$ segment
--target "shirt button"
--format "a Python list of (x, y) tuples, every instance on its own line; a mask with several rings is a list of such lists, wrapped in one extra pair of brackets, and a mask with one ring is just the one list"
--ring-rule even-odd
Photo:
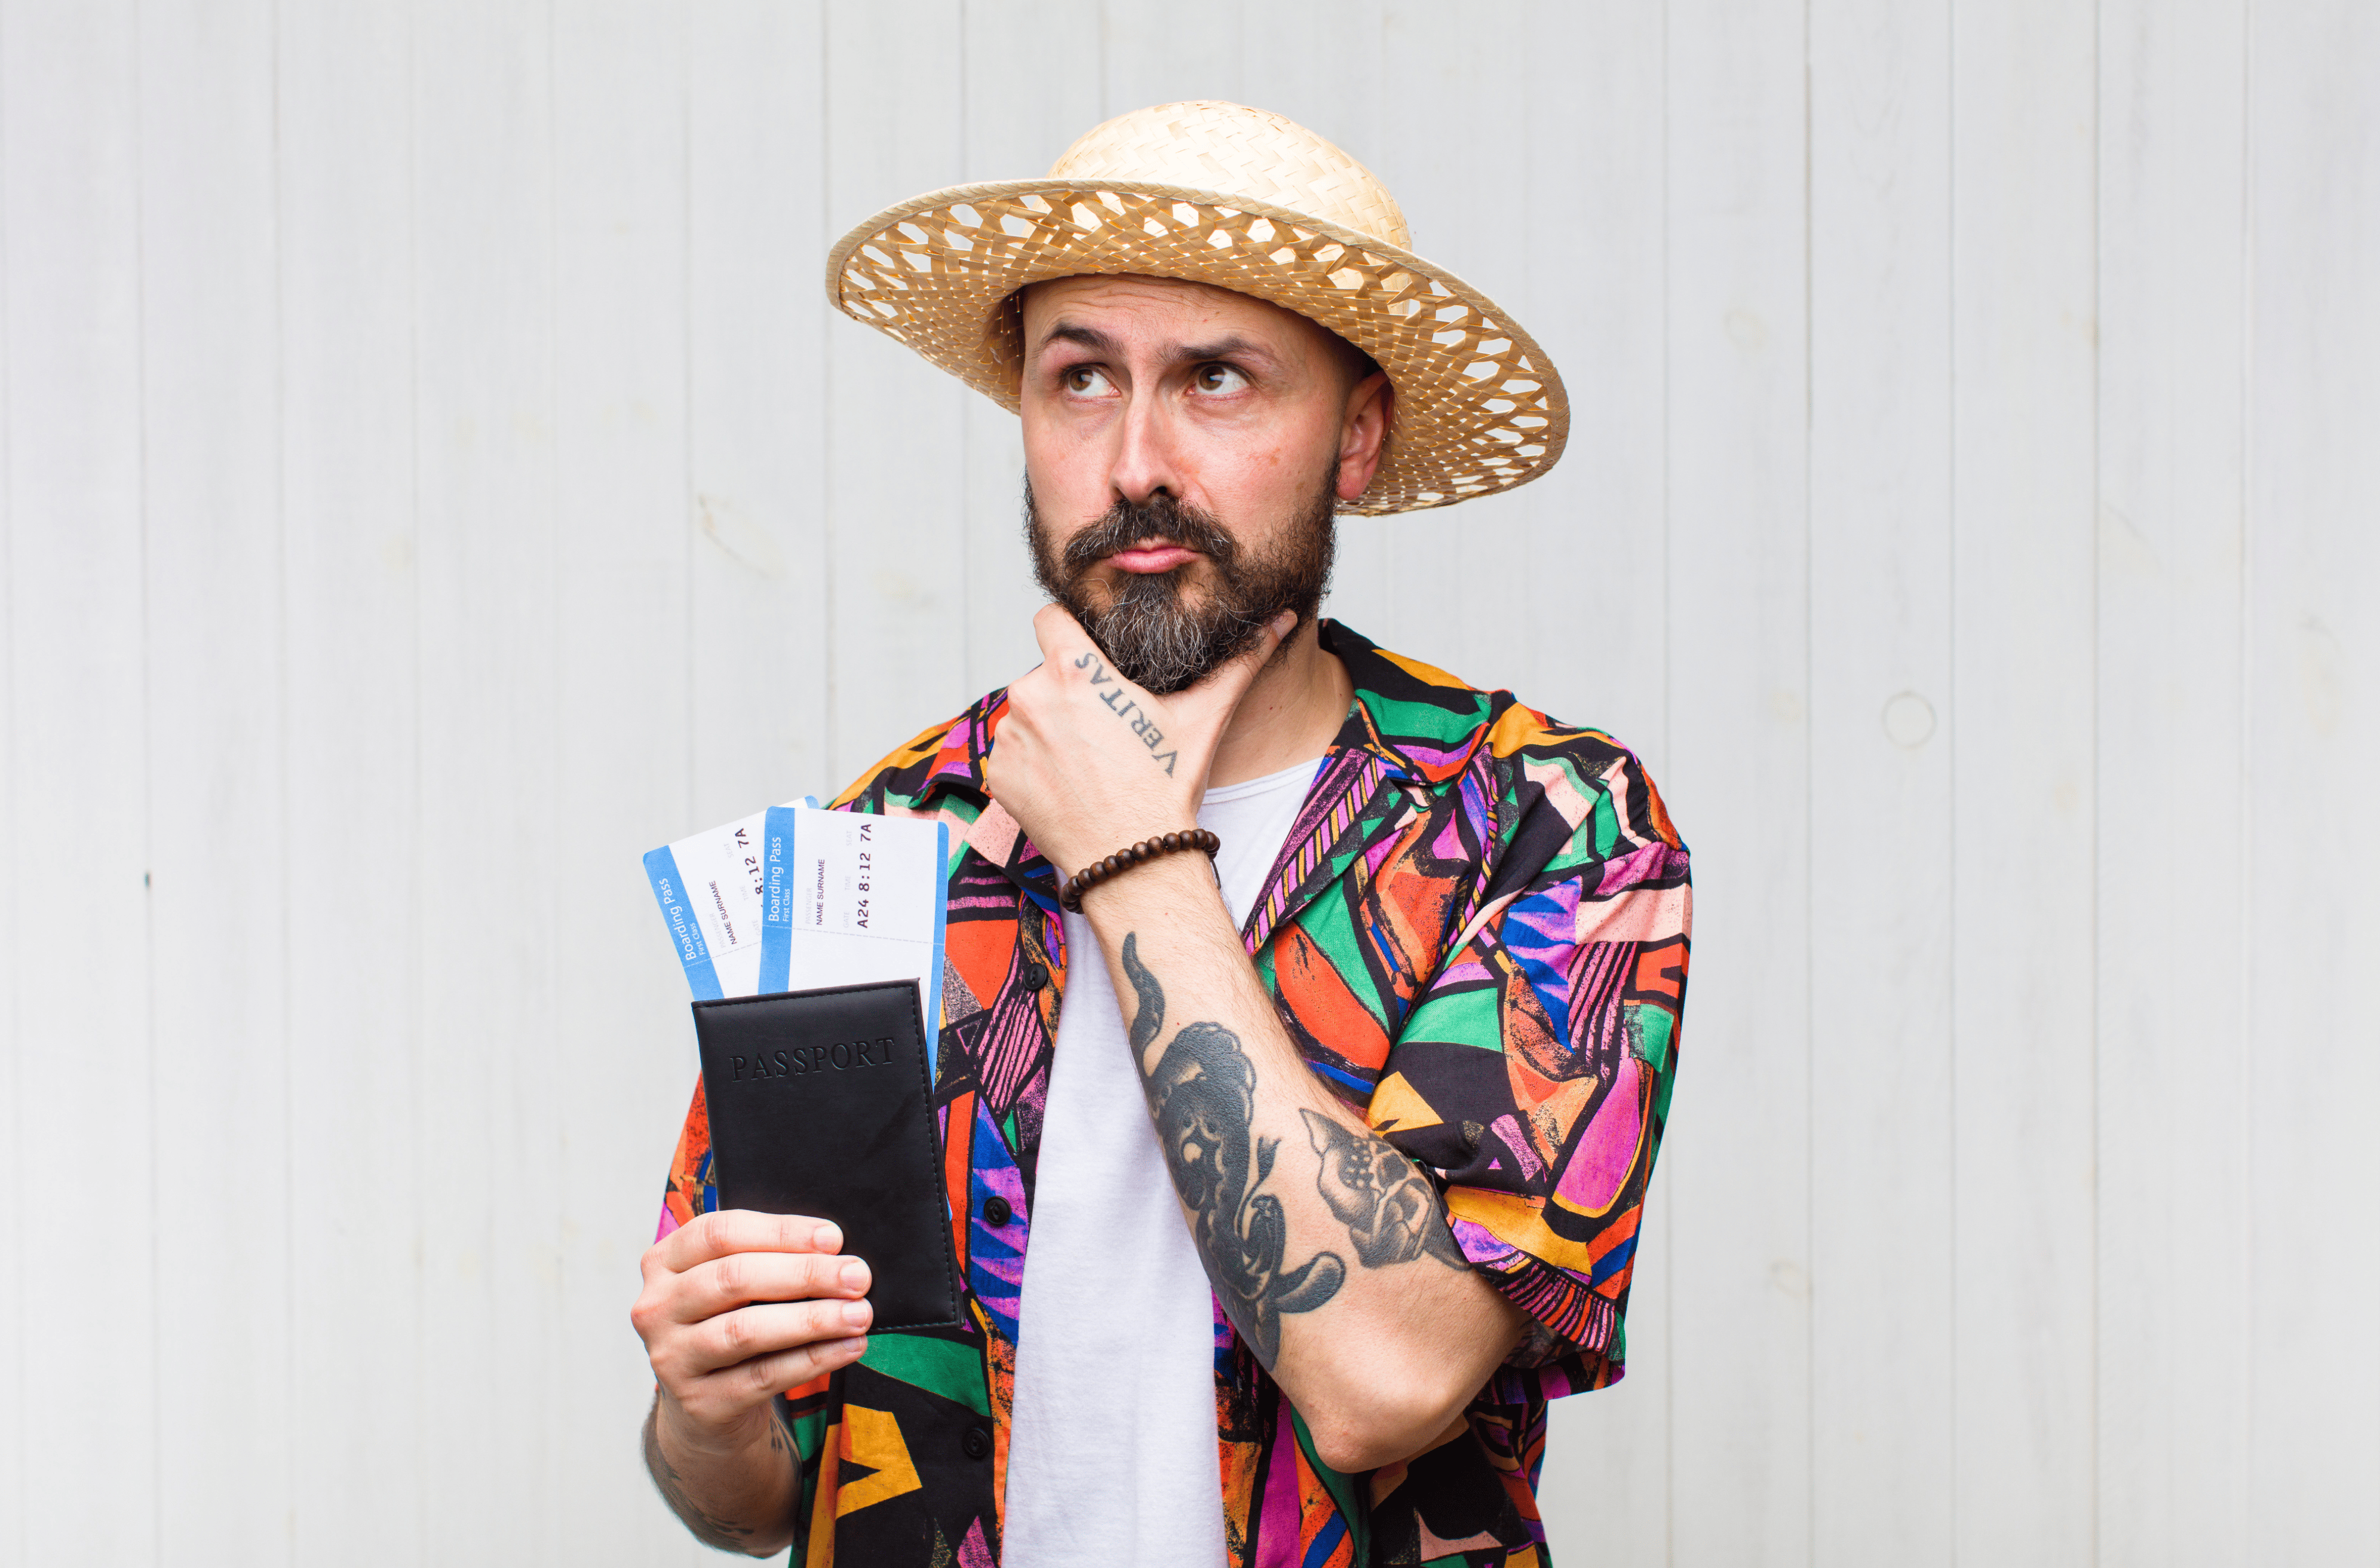
[(962, 1449), (968, 1459), (979, 1461), (989, 1456), (992, 1450), (993, 1442), (990, 1433), (980, 1426), (972, 1426), (966, 1429), (962, 1438)]
[(1038, 991), (1047, 987), (1050, 978), (1048, 968), (1038, 961), (1029, 959), (1023, 969), (1022, 979), (1027, 990)]
[(987, 1223), (994, 1227), (1002, 1227), (1009, 1223), (1013, 1214), (1012, 1206), (1002, 1197), (995, 1195), (988, 1197), (983, 1207), (983, 1216)]

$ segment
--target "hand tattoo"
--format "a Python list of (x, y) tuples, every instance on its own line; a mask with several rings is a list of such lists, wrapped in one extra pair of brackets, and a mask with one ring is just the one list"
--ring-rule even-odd
[(1348, 1227), (1358, 1258), (1368, 1269), (1407, 1262), (1426, 1254), (1460, 1271), (1470, 1268), (1440, 1215), (1436, 1192), (1410, 1160), (1377, 1136), (1357, 1133), (1323, 1114), (1301, 1108), (1313, 1147), (1322, 1159), (1317, 1187), (1332, 1214)]
[(1283, 1270), (1287, 1220), (1278, 1197), (1252, 1190), (1269, 1176), (1280, 1140), (1257, 1137), (1253, 1130), (1255, 1070), (1235, 1033), (1208, 1021), (1183, 1026), (1152, 1068), (1144, 1054), (1161, 1028), (1165, 1005), (1162, 988), (1136, 955), (1136, 932), (1123, 941), (1121, 963), (1138, 997), (1128, 1037), (1172, 1180), (1190, 1216), (1196, 1244), (1224, 1310), (1269, 1371), (1276, 1364), (1282, 1314), (1309, 1312), (1331, 1300), (1345, 1279), (1345, 1265), (1338, 1254), (1321, 1251), (1295, 1270)]
[(1165, 736), (1135, 700), (1125, 696), (1119, 677), (1108, 673), (1104, 665), (1094, 653), (1085, 652), (1075, 662), (1075, 668), (1090, 670), (1090, 683), (1095, 689), (1101, 685), (1116, 685), (1115, 691), (1099, 694), (1101, 701), (1121, 718), (1129, 722), (1135, 736), (1142, 740), (1154, 759), (1171, 777), (1179, 752), (1172, 749), (1159, 755), (1157, 748)]

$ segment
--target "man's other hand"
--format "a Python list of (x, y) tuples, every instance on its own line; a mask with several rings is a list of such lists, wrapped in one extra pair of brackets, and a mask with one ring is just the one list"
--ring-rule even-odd
[(723, 1209), (701, 1215), (647, 1249), (641, 1259), (644, 1286), (631, 1314), (661, 1388), (660, 1427), (693, 1449), (719, 1452), (736, 1448), (771, 1429), (769, 1402), (775, 1396), (855, 1361), (864, 1351), (872, 1308), (861, 1298), (871, 1282), (866, 1263), (839, 1254), (843, 1234), (833, 1223), (803, 1217)]

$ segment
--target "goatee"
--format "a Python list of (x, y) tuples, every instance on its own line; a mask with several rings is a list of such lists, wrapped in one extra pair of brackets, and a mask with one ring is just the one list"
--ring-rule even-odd
[[(1273, 552), (1249, 553), (1211, 514), (1183, 504), (1162, 491), (1137, 504), (1122, 500), (1059, 553), (1038, 514), (1028, 476), (1024, 497), (1025, 524), (1038, 582), (1051, 600), (1073, 614), (1116, 670), (1154, 695), (1168, 695), (1190, 687), (1252, 645), (1268, 623), (1283, 610), (1295, 611), (1300, 624), (1315, 615), (1328, 589), (1335, 549), (1335, 469)], [(1196, 562), (1162, 573), (1127, 574), (1111, 589), (1088, 574), (1099, 562), (1148, 538), (1161, 538), (1203, 554), (1211, 569), (1205, 591), (1192, 602), (1187, 585)]]

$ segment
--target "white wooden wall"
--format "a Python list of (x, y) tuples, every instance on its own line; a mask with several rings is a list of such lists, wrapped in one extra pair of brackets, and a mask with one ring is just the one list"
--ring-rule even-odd
[(1604, 0), (1427, 6), (1377, 0), (0, 0), (0, 1562), (602, 1565), (701, 1560), (640, 1477), (633, 1433), (650, 1386), (625, 1314), (690, 1072), (679, 983), (636, 866), (650, 844), (852, 772), (1030, 659), (1012, 421), (821, 304), (823, 249), (867, 213), (940, 183), (1034, 174), (1102, 116), (1169, 98), (1224, 96), (1285, 111), (1364, 158), (1403, 201), (1420, 248), (1503, 299), (1559, 359), (1577, 405), (1568, 461), (1515, 497), (1349, 529), (1334, 610), (1375, 638), (1617, 732), (1647, 755), (1696, 851), (1702, 918), (1682, 1083), (1638, 1280), (1628, 1382), (1559, 1408), (1545, 1492), (1567, 1564), (2324, 1564), (2380, 1562), (2380, 1009), (2373, 986), (2380, 856), (2380, 8), (2364, 0)]

